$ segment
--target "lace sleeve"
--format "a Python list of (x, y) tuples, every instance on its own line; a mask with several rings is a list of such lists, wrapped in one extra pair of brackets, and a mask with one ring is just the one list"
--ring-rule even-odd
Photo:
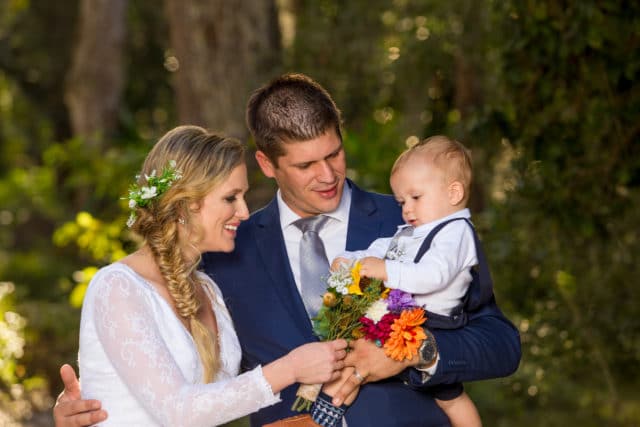
[(161, 336), (154, 318), (154, 311), (150, 290), (132, 280), (128, 275), (118, 271), (106, 273), (96, 284), (95, 299), (93, 303), (93, 315), (98, 336), (110, 361), (141, 405), (163, 425), (180, 426), (208, 426), (221, 424), (243, 416), (279, 401), (264, 377), (260, 367), (234, 378), (208, 384), (190, 384), (184, 377)]

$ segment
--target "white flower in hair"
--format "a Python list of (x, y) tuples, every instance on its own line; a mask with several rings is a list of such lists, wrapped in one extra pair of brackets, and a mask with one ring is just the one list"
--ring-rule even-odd
[[(129, 189), (128, 202), (128, 206), (132, 211), (127, 221), (127, 226), (130, 227), (134, 224), (137, 218), (136, 209), (146, 207), (151, 203), (153, 199), (162, 195), (172, 186), (175, 181), (179, 180), (182, 176), (181, 171), (176, 169), (176, 161), (170, 160), (167, 167), (162, 170), (162, 174), (158, 177), (155, 169), (148, 175), (144, 175), (148, 185), (140, 187), (135, 183), (131, 185)], [(139, 180), (140, 175), (136, 175), (136, 180)]]
[(136, 213), (131, 213), (129, 217), (128, 216), (127, 224), (126, 222), (127, 227), (131, 228), (135, 222), (137, 218), (138, 217), (134, 214)]
[(157, 194), (157, 189), (156, 185), (151, 187), (142, 187), (141, 190), (141, 195), (140, 195), (142, 199), (150, 199), (156, 196)]

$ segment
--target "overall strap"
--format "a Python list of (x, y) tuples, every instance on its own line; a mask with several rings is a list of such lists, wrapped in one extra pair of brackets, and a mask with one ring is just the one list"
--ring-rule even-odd
[[(455, 218), (444, 221), (433, 228), (425, 238), (418, 251), (414, 259), (414, 263), (418, 263), (426, 252), (428, 251), (431, 245), (433, 240), (439, 231), (447, 225), (452, 222), (460, 220), (464, 220), (468, 222), (473, 230), (473, 226), (464, 218)], [(474, 238), (475, 236), (475, 230), (474, 232)]]
[(476, 249), (476, 253), (478, 264), (471, 269), (472, 280), (467, 292), (461, 304), (453, 310), (452, 316), (466, 318), (465, 312), (475, 311), (483, 305), (488, 303), (493, 296), (493, 284), (488, 265), (482, 246), (474, 227), (468, 219), (464, 218), (454, 218), (443, 222), (434, 227), (424, 240), (414, 259), (414, 263), (418, 263), (423, 256), (430, 247), (434, 238), (440, 230), (453, 221), (464, 220), (470, 227), (474, 238), (474, 242)]

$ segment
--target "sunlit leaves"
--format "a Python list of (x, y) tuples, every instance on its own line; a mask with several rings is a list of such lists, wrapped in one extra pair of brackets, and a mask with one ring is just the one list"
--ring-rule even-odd
[(67, 222), (54, 233), (53, 238), (56, 245), (63, 246), (73, 243), (92, 257), (92, 259), (105, 263), (116, 261), (126, 255), (123, 248), (122, 237), (124, 232), (122, 220), (120, 218), (111, 223), (105, 223), (95, 218), (89, 212), (81, 212), (76, 215), (75, 221)]
[(89, 283), (98, 270), (98, 267), (89, 266), (91, 267), (86, 267), (81, 270), (75, 272), (73, 277), (77, 284), (76, 285), (70, 295), (69, 299), (70, 303), (73, 307), (80, 308), (82, 305), (83, 300)]

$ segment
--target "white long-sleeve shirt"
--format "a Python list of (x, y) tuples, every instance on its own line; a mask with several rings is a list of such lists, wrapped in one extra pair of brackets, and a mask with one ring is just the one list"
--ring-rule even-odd
[[(448, 224), (436, 234), (430, 248), (417, 264), (413, 261), (422, 243), (431, 230), (444, 221), (454, 218), (470, 218), (469, 209), (463, 209), (451, 215), (415, 228), (412, 236), (399, 236), (396, 259), (385, 259), (388, 280), (385, 284), (388, 288), (401, 290), (414, 294), (414, 299), (426, 309), (437, 314), (450, 315), (452, 309), (460, 303), (464, 297), (472, 278), (470, 270), (477, 262), (477, 254), (472, 231), (466, 221), (455, 221)], [(337, 256), (353, 260), (368, 257), (384, 258), (394, 237), (376, 239), (367, 250), (348, 252), (344, 252)], [(398, 232), (406, 226), (400, 226)]]

